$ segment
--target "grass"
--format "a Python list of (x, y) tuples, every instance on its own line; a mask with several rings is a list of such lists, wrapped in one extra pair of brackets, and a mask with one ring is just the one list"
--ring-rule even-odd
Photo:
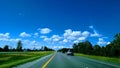
[(106, 57), (100, 56), (88, 55), (77, 53), (75, 53), (75, 55), (85, 57), (98, 60), (107, 62), (120, 65), (120, 57), (118, 58)]
[(54, 52), (47, 51), (45, 52), (12, 52), (0, 53), (0, 68), (10, 68), (17, 65), (22, 64), (27, 62), (32, 61), (39, 58), (47, 55), (52, 53)]

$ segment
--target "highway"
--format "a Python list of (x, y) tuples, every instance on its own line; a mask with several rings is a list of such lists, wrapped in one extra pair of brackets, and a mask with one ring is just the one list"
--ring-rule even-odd
[(100, 61), (87, 58), (78, 56), (69, 56), (65, 54), (57, 52), (57, 53), (50, 55), (39, 60), (34, 61), (36, 62), (25, 64), (27, 65), (23, 65), (21, 66), (23, 67), (19, 66), (15, 68), (120, 68), (120, 66), (104, 62)]

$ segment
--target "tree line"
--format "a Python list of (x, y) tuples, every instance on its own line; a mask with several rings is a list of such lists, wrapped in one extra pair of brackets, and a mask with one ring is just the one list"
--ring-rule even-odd
[(17, 47), (12, 49), (9, 48), (9, 45), (5, 45), (2, 49), (0, 46), (0, 52), (4, 52), (13, 51), (54, 51), (54, 50), (45, 46), (43, 46), (39, 49), (34, 49), (36, 48), (30, 49), (23, 49), (22, 46), (22, 42), (19, 40), (17, 44)]
[(105, 56), (112, 57), (120, 57), (120, 33), (119, 33), (117, 34), (116, 34), (113, 41), (109, 44), (105, 46), (95, 45), (94, 46), (88, 41), (80, 42), (76, 44), (76, 43), (73, 44), (73, 48), (74, 52), (79, 53), (81, 53), (91, 55)]

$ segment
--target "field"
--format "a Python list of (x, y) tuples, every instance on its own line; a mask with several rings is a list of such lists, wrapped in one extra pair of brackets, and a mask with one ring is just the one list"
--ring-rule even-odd
[(47, 55), (52, 53), (54, 52), (47, 51), (45, 52), (1, 52), (0, 55), (0, 68), (9, 68), (17, 65), (22, 64), (26, 62), (32, 61), (39, 58)]
[(120, 57), (118, 58), (105, 57), (101, 56), (88, 55), (77, 53), (75, 53), (76, 56), (80, 56), (90, 58), (98, 60), (107, 62), (120, 65)]

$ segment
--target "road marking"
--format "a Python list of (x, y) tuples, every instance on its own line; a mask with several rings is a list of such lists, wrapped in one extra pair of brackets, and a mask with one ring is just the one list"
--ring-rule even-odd
[(46, 68), (46, 67), (51, 60), (53, 59), (56, 54), (55, 54), (45, 63), (42, 67), (42, 68)]

